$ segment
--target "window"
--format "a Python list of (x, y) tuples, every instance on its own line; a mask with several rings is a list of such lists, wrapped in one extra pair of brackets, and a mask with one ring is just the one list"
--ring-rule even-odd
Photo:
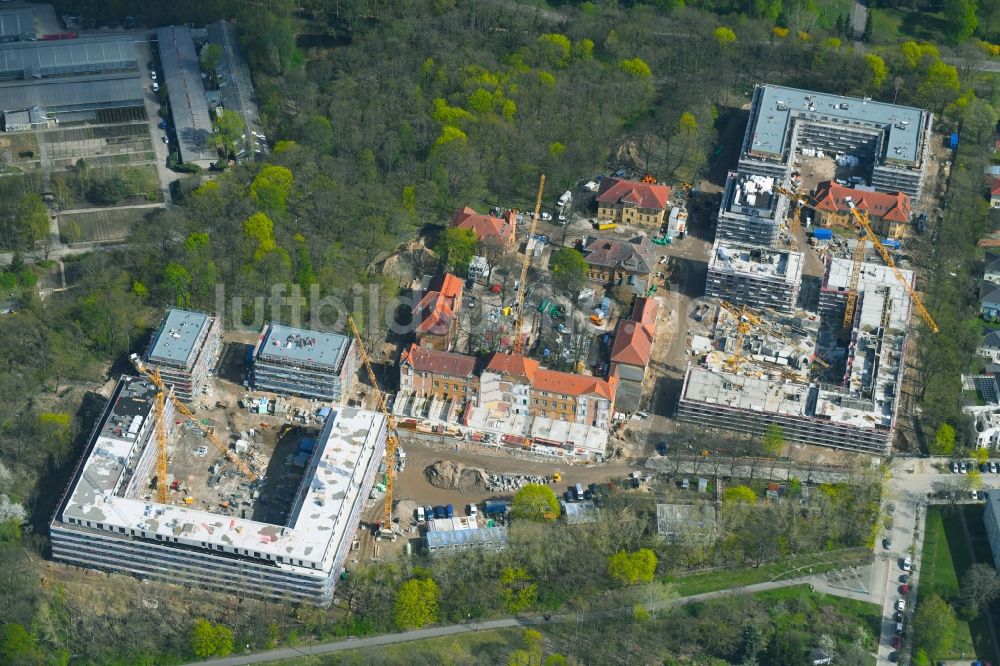
[(254, 554), (255, 557), (259, 558), (261, 557), (260, 553), (255, 551)]
[(435, 389), (436, 388), (439, 388), (439, 383), (438, 381), (434, 381), (433, 385)]
[(458, 384), (454, 384), (453, 386), (455, 391), (457, 391), (459, 389), (459, 385)]
[(118, 528), (120, 533), (125, 534), (126, 532), (125, 528), (121, 527)]

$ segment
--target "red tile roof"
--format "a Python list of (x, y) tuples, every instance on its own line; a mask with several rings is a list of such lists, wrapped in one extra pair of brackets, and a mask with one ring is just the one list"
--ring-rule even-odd
[(1000, 197), (1000, 178), (996, 177), (991, 179), (990, 190), (991, 198), (996, 197)]
[(477, 213), (474, 209), (467, 206), (455, 212), (449, 226), (464, 229), (471, 229), (476, 235), (477, 241), (486, 241), (493, 239), (502, 244), (508, 243), (514, 231), (516, 224), (516, 214), (511, 211), (506, 212), (503, 218), (499, 218)]
[(610, 400), (614, 398), (614, 388), (618, 382), (614, 380), (605, 380), (594, 376), (582, 375), (545, 369), (541, 369), (536, 373), (533, 388), (539, 390), (563, 395), (578, 396), (586, 396), (593, 395)]
[(486, 369), (505, 375), (516, 377), (524, 377), (529, 383), (533, 382), (540, 365), (537, 361), (517, 355), (507, 354), (497, 352), (491, 357)]
[(637, 181), (603, 178), (597, 198), (597, 202), (612, 204), (622, 203), (645, 209), (665, 209), (670, 195), (670, 187)]
[(447, 335), (455, 318), (457, 311), (460, 306), (463, 284), (461, 280), (453, 275), (447, 273), (433, 280), (428, 291), (417, 305), (413, 308), (413, 316), (416, 323), (415, 331), (418, 336), (425, 335)]
[(620, 363), (640, 367), (644, 367), (649, 363), (655, 331), (655, 323), (659, 305), (657, 300), (642, 297), (637, 299), (633, 309), (632, 320), (619, 322), (615, 335), (610, 358), (611, 362), (616, 364)]
[(413, 343), (409, 348), (403, 351), (400, 358), (400, 365), (406, 364), (418, 371), (447, 376), (468, 378), (474, 376), (476, 364), (475, 357), (423, 348)]
[(849, 211), (849, 207), (846, 201), (848, 197), (852, 198), (858, 210), (867, 210), (871, 217), (897, 222), (905, 223), (909, 220), (911, 207), (910, 197), (904, 193), (896, 193), (892, 194), (859, 190), (839, 185), (832, 180), (819, 183), (816, 190), (814, 208), (821, 211), (840, 213), (845, 213)]

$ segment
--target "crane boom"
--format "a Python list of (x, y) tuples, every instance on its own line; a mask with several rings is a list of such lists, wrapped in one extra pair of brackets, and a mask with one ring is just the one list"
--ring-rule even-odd
[(848, 328), (852, 325), (858, 297), (858, 288), (866, 241), (865, 237), (857, 237), (852, 260), (851, 273), (849, 278), (843, 323), (844, 329)]
[(158, 429), (157, 436), (160, 443), (159, 448), (157, 465), (158, 481), (158, 500), (160, 496), (159, 486), (162, 482), (164, 495), (162, 501), (166, 502), (166, 446), (165, 425), (163, 421), (164, 412), (163, 408), (164, 396), (169, 396), (176, 410), (183, 415), (200, 429), (207, 440), (223, 453), (227, 459), (234, 464), (241, 473), (251, 481), (257, 480), (258, 476), (233, 452), (204, 425), (196, 418), (189, 408), (168, 390), (157, 370), (148, 368), (141, 360), (137, 354), (131, 354), (130, 359), (134, 367), (154, 384), (159, 391), (157, 398), (159, 413), (157, 424), (157, 428), (164, 427), (162, 438)]
[(932, 332), (939, 333), (939, 327), (903, 274), (895, 264), (889, 252), (878, 239), (867, 220), (867, 216), (862, 216), (857, 210), (853, 201), (848, 201), (850, 210), (863, 229), (867, 236), (881, 256), (886, 265), (892, 270), (897, 280), (907, 291), (912, 303), (918, 314), (928, 326)]
[(798, 236), (800, 225), (802, 210), (806, 202), (795, 192), (783, 187), (776, 186), (775, 191), (788, 197), (791, 205), (795, 206), (795, 210), (788, 216), (788, 225), (793, 249), (797, 251), (799, 246), (798, 243)]
[(379, 409), (387, 421), (387, 433), (385, 449), (386, 469), (386, 490), (383, 521), (383, 530), (391, 530), (395, 464), (396, 452), (398, 440), (395, 420), (387, 405), (384, 394), (381, 390), (359, 331), (352, 316), (348, 315), (347, 320), (348, 325), (357, 343), (358, 350), (368, 375), (369, 379), (378, 399)]
[(157, 502), (164, 505), (167, 501), (167, 451), (165, 417), (165, 407), (164, 394), (162, 390), (158, 390), (154, 402), (155, 433), (157, 441)]
[(525, 256), (522, 265), (520, 279), (516, 299), (516, 316), (514, 332), (513, 354), (521, 354), (524, 341), (521, 334), (524, 322), (524, 311), (525, 295), (527, 290), (526, 282), (531, 260), (531, 254), (528, 249), (527, 244), (535, 233), (541, 206), (546, 175), (542, 174), (540, 178), (535, 207), (532, 218), (532, 222), (526, 243)]

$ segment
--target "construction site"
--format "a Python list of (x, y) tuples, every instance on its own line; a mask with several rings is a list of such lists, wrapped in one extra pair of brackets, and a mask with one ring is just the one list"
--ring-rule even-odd
[[(381, 414), (307, 399), (250, 392), (233, 381), (209, 377), (202, 398), (189, 406), (177, 399), (156, 372), (133, 355), (138, 377), (123, 376), (116, 386), (51, 524), (53, 557), (69, 563), (252, 596), (321, 604), (328, 604), (355, 539), (362, 512), (371, 504), (387, 438), (387, 419)], [(223, 354), (225, 358), (246, 358), (239, 354)]]

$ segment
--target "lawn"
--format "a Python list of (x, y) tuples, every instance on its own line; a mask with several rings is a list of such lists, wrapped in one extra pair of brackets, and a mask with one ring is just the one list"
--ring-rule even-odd
[(853, 0), (817, 0), (816, 5), (819, 15), (818, 23), (822, 28), (830, 30), (834, 28), (838, 16), (842, 16), (849, 21), (854, 3)]
[(868, 564), (872, 551), (860, 548), (819, 553), (812, 555), (781, 560), (760, 566), (718, 570), (682, 576), (669, 577), (664, 581), (672, 584), (680, 597), (689, 596), (719, 590), (745, 586), (759, 583), (792, 578), (840, 569), (859, 564)]
[(134, 225), (143, 220), (145, 216), (151, 212), (149, 209), (123, 208), (98, 211), (60, 214), (59, 221), (64, 241), (71, 242), (114, 242), (124, 240), (128, 235)]
[(806, 602), (814, 609), (831, 606), (838, 612), (856, 619), (867, 628), (871, 636), (878, 636), (881, 630), (882, 616), (882, 610), (880, 606), (872, 603), (850, 599), (822, 593), (811, 592), (808, 586), (803, 585), (789, 587), (772, 590), (754, 595), (757, 599), (773, 604), (792, 599), (796, 599)]
[(939, 41), (945, 27), (943, 16), (939, 13), (923, 12), (910, 12), (889, 8), (871, 9), (872, 15), (872, 41), (880, 43), (898, 43), (907, 39), (925, 39), (933, 41)]
[[(948, 507), (934, 506), (928, 509), (922, 554), (920, 578), (920, 595), (936, 594), (949, 601), (958, 596), (961, 577), (974, 561), (993, 562), (983, 527), (983, 507), (979, 505), (967, 505), (952, 509)], [(955, 659), (971, 659), (974, 655), (997, 662), (998, 656), (990, 638), (989, 628), (985, 615), (981, 615), (969, 623), (958, 617), (954, 645), (951, 657)], [(957, 511), (963, 511), (969, 530), (973, 548), (970, 552)]]

